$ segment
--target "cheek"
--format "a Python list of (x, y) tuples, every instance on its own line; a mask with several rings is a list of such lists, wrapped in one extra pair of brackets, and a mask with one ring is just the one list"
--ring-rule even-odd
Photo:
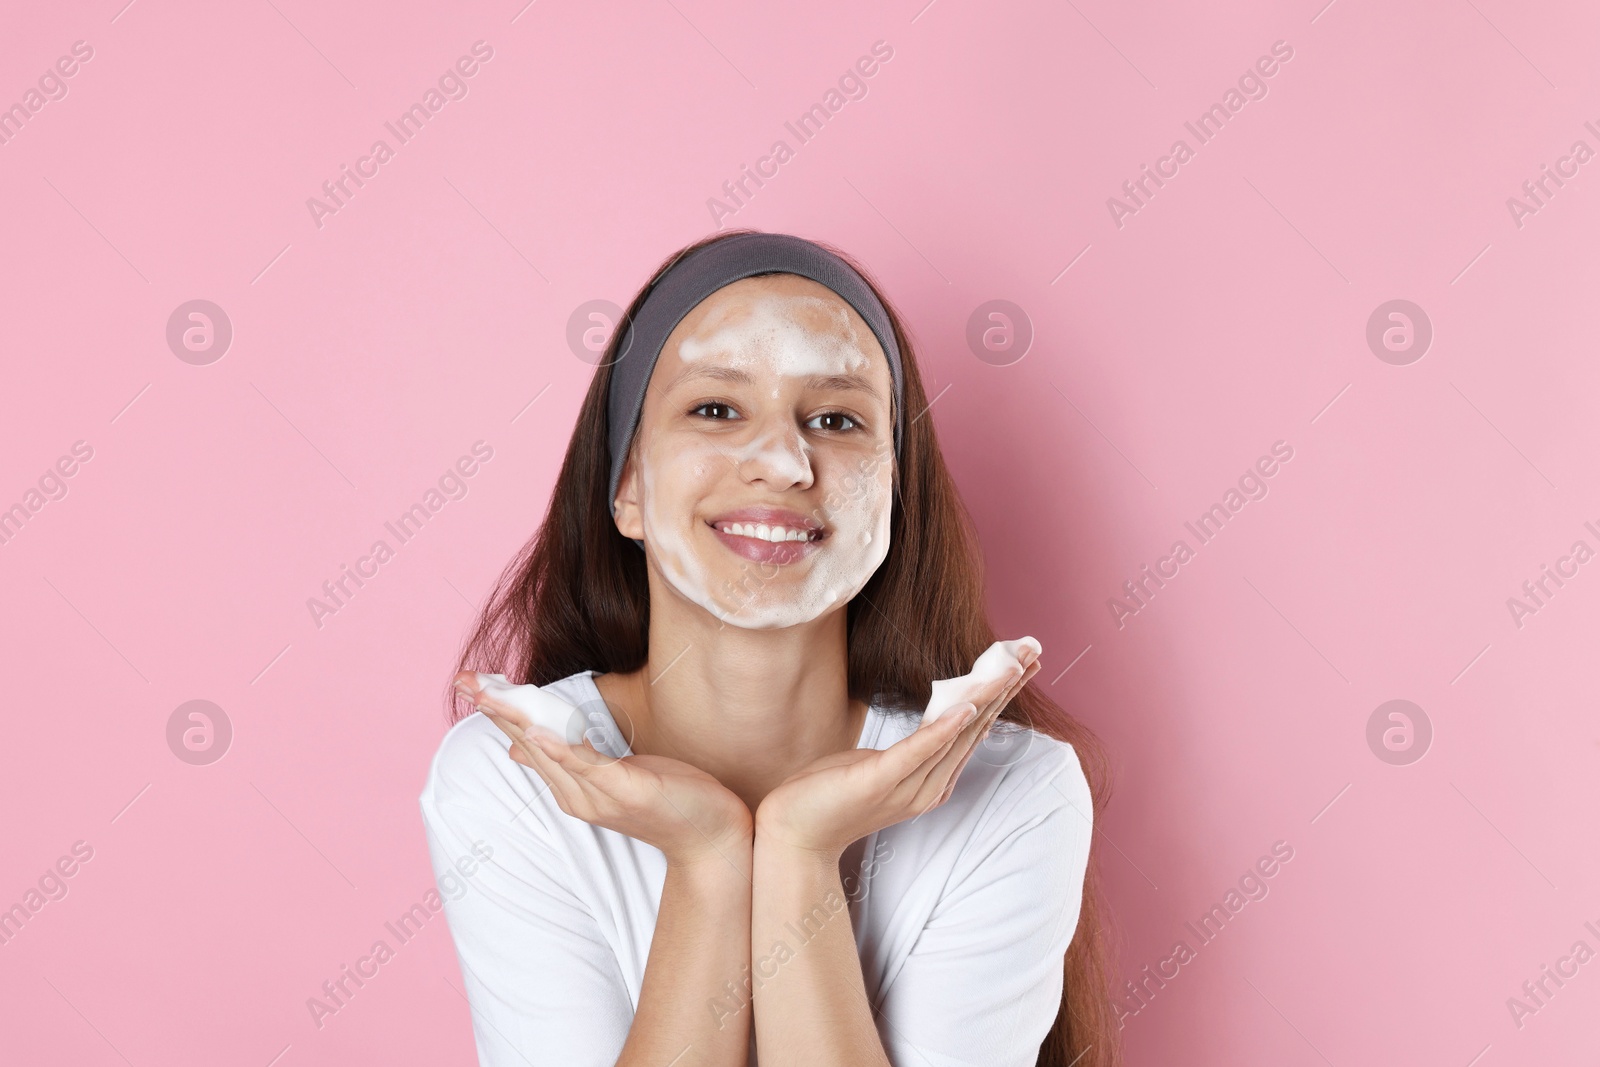
[(887, 552), (892, 499), (892, 471), (881, 465), (870, 465), (864, 473), (858, 463), (843, 469), (833, 483), (837, 488), (838, 503), (830, 516), (840, 540), (839, 549), (868, 563), (879, 563)]
[(641, 469), (644, 510), (649, 511), (658, 522), (675, 515), (681, 520), (690, 516), (695, 501), (709, 489), (716, 475), (718, 455), (700, 434), (692, 439), (656, 438), (645, 452)]
[(670, 583), (692, 599), (703, 598), (706, 577), (691, 545), (694, 502), (702, 496), (697, 487), (712, 469), (706, 457), (676, 446), (681, 443), (654, 435), (640, 454), (640, 513), (643, 539), (662, 573)]
[(879, 478), (875, 479), (868, 490), (869, 506), (873, 518), (872, 539), (871, 545), (875, 562), (881, 562), (889, 547), (890, 525), (893, 497), (892, 473), (886, 469)]
[(655, 435), (641, 457), (641, 516), (644, 541), (652, 547), (662, 572), (673, 584), (696, 599), (710, 580), (695, 543), (696, 506), (707, 497), (727, 462), (701, 434), (677, 435)]

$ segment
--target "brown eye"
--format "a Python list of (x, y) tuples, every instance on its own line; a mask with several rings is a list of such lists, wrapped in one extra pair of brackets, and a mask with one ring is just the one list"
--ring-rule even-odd
[(708, 402), (691, 409), (692, 414), (708, 413), (704, 417), (720, 420), (738, 417), (730, 405), (720, 402)]
[[(855, 428), (857, 424), (854, 419), (842, 412), (827, 412), (814, 417), (806, 423), (806, 427), (817, 429), (833, 431), (842, 431)], [(831, 423), (828, 425), (813, 425), (821, 421), (825, 421)]]

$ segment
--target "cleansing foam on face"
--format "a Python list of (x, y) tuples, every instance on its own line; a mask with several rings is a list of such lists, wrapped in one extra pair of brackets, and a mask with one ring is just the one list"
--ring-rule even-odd
[(930, 701), (919, 724), (926, 725), (936, 720), (954, 705), (970, 700), (977, 705), (977, 697), (987, 685), (1014, 672), (1021, 667), (1020, 656), (1024, 648), (1030, 648), (1036, 656), (1042, 653), (1041, 643), (1030, 636), (1016, 640), (996, 642), (980, 655), (968, 674), (952, 679), (933, 681)]
[(481, 694), (519, 711), (528, 719), (530, 729), (538, 729), (570, 745), (581, 745), (585, 734), (585, 721), (578, 709), (564, 700), (531, 684), (511, 684), (503, 674), (487, 674), (475, 672)]
[[(876, 429), (881, 452), (864, 436), (808, 428), (815, 411), (793, 412), (812, 377), (861, 375), (883, 359), (870, 332), (855, 328), (843, 303), (815, 296), (759, 291), (713, 307), (692, 331), (664, 350), (653, 374), (664, 385), (674, 380), (680, 367), (742, 372), (752, 378), (748, 409), (725, 421), (741, 431), (686, 432), (662, 413), (640, 422), (637, 451), (641, 526), (649, 554), (668, 585), (724, 623), (749, 629), (777, 629), (809, 622), (848, 603), (874, 574), (888, 553), (893, 499), (893, 449), (888, 411)], [(731, 509), (745, 503), (775, 504), (781, 491), (784, 505), (825, 528), (815, 547), (784, 566), (752, 563), (721, 543), (723, 536), (747, 536), (707, 528), (708, 513), (695, 514), (696, 503), (710, 498)]]

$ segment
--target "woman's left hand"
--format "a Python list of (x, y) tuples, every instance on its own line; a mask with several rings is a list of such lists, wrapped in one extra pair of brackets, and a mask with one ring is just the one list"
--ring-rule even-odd
[[(764, 840), (837, 860), (852, 843), (875, 831), (921, 815), (947, 801), (966, 762), (1010, 700), (1040, 670), (1037, 655), (1030, 653), (1023, 666), (985, 686), (973, 699), (958, 706), (886, 749), (853, 749), (823, 756), (784, 781), (761, 801), (755, 818), (757, 846)], [(977, 714), (968, 721), (963, 715), (976, 705)]]

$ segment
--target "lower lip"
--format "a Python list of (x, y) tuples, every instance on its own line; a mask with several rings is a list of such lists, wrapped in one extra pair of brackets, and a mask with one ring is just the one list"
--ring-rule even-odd
[(820, 540), (770, 542), (764, 540), (725, 533), (712, 525), (712, 532), (731, 550), (742, 557), (755, 562), (780, 566), (791, 564), (807, 556), (821, 544)]

